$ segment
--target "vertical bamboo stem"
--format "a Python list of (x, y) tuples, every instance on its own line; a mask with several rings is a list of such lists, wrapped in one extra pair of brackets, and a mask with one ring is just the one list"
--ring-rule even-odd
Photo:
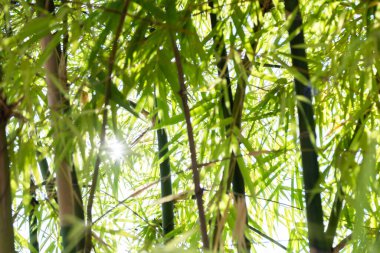
[[(290, 40), (290, 44), (293, 67), (297, 69), (299, 73), (303, 75), (310, 84), (304, 85), (301, 81), (296, 78), (294, 79), (295, 85), (296, 95), (306, 98), (308, 102), (301, 100), (297, 101), (298, 108), (299, 134), (301, 149), (301, 153), (303, 172), (303, 176), (305, 191), (306, 210), (308, 231), (309, 244), (311, 252), (330, 252), (324, 232), (323, 217), (323, 211), (321, 201), (321, 195), (319, 191), (319, 181), (320, 177), (317, 153), (314, 141), (316, 137), (315, 130), (314, 112), (312, 106), (312, 98), (309, 71), (306, 59), (306, 51), (304, 47), (305, 43), (303, 31), (303, 23), (299, 8), (298, 0), (285, 0), (285, 8), (288, 15), (295, 12), (295, 17), (288, 30), (290, 36), (294, 36)], [(294, 32), (298, 32), (295, 37)]]
[(28, 223), (29, 221), (29, 228), (30, 248), (30, 252), (33, 253), (39, 252), (39, 246), (37, 228), (38, 223), (37, 218), (35, 214), (38, 206), (38, 203), (36, 199), (36, 187), (33, 178), (31, 178), (30, 181), (30, 196), (31, 198), (29, 204), (30, 202), (30, 207), (29, 218)]
[(207, 232), (207, 228), (203, 203), (203, 190), (200, 185), (200, 177), (198, 169), (197, 159), (196, 154), (196, 150), (191, 119), (190, 110), (188, 104), (188, 100), (186, 92), (186, 88), (183, 69), (181, 61), (180, 53), (177, 46), (172, 34), (170, 34), (170, 37), (174, 53), (175, 60), (177, 68), (178, 76), (178, 80), (180, 87), (179, 94), (181, 98), (187, 129), (187, 130), (191, 160), (191, 167), (193, 174), (193, 179), (195, 190), (195, 195), (198, 209), (201, 234), (204, 249), (209, 249), (209, 240)]
[[(236, 126), (240, 128), (239, 122), (240, 122), (241, 113), (237, 113), (238, 110), (242, 109), (242, 105), (244, 98), (242, 89), (242, 85), (238, 85), (239, 92), (236, 93), (235, 100), (240, 106), (234, 106), (234, 101), (232, 93), (231, 82), (229, 75), (229, 69), (227, 65), (227, 53), (222, 36), (215, 35), (213, 38), (215, 46), (215, 52), (219, 59), (217, 63), (218, 73), (219, 77), (226, 80), (227, 96), (226, 97), (222, 87), (221, 91), (220, 106), (221, 106), (224, 118), (228, 118), (232, 116), (234, 111), (238, 118), (234, 121), (232, 125), (227, 125), (225, 128), (227, 132), (231, 130)], [(228, 193), (232, 182), (232, 188), (234, 195), (236, 201), (245, 201), (245, 183), (238, 163), (237, 162), (234, 152), (231, 152), (231, 157), (228, 169), (229, 171), (227, 178), (227, 186), (222, 185), (221, 187), (222, 191), (226, 190)], [(213, 30), (217, 28), (218, 24), (217, 14), (210, 12), (211, 27)], [(245, 238), (245, 251), (250, 251), (250, 242), (246, 236)], [(212, 10), (214, 7), (214, 0), (209, 0), (208, 3)], [(213, 244), (214, 244), (213, 248), (218, 250), (218, 242), (214, 240)], [(215, 232), (218, 231), (218, 224), (216, 224)], [(247, 211), (246, 204), (242, 207)], [(246, 223), (249, 221), (246, 218)], [(217, 235), (214, 232), (214, 237)]]
[[(60, 151), (57, 145), (54, 150), (55, 154), (55, 163), (57, 167), (56, 176), (57, 190), (57, 194), (59, 206), (59, 217), (61, 228), (62, 241), (64, 250), (68, 251), (69, 241), (68, 235), (72, 225), (68, 218), (74, 215), (74, 205), (73, 190), (71, 174), (71, 168), (68, 163), (68, 158), (66, 157), (58, 161), (57, 159), (58, 155), (57, 155)], [(66, 89), (67, 84), (64, 81), (66, 77), (62, 69), (60, 71), (60, 56), (57, 49), (54, 49), (49, 56), (44, 65), (46, 72), (46, 81), (48, 89), (48, 104), (51, 110), (51, 123), (53, 127), (55, 135), (62, 134), (64, 133), (60, 122), (63, 113), (67, 107), (67, 102), (59, 88), (56, 86), (61, 85), (61, 88)], [(39, 0), (38, 4), (40, 8), (50, 13), (54, 13), (54, 4), (52, 0)], [(52, 40), (53, 36), (50, 33), (41, 39), (41, 51), (45, 51)]]
[[(168, 157), (160, 163), (161, 191), (161, 197), (172, 195), (171, 169), (169, 159)], [(174, 216), (173, 207), (174, 209), (173, 201), (169, 201), (161, 204), (162, 212), (162, 224), (163, 230), (165, 235), (171, 232), (174, 228)], [(160, 159), (161, 159), (167, 155), (169, 151), (168, 147), (168, 143), (167, 136), (165, 129), (157, 129), (158, 149), (158, 155)]]
[(0, 104), (0, 253), (11, 253), (15, 252), (14, 243), (14, 235), (12, 217), (12, 201), (11, 194), (10, 177), (10, 173), (8, 151), (6, 135), (6, 126), (8, 119), (7, 110), (6, 105), (3, 99)]

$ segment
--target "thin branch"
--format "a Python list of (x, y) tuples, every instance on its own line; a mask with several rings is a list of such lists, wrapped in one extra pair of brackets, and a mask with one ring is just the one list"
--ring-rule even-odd
[(150, 127), (146, 129), (130, 144), (130, 147), (134, 147), (141, 139), (142, 138), (143, 138), (146, 133), (148, 133), (149, 130), (151, 130), (151, 127)]
[(181, 61), (180, 53), (177, 46), (172, 33), (170, 37), (174, 53), (176, 66), (177, 66), (178, 78), (180, 89), (179, 94), (181, 98), (183, 107), (184, 114), (186, 122), (189, 144), (191, 159), (191, 166), (193, 174), (193, 178), (198, 209), (200, 226), (202, 238), (203, 246), (205, 249), (209, 249), (209, 239), (207, 233), (207, 228), (203, 203), (203, 191), (200, 185), (200, 177), (198, 169), (195, 144), (192, 125), (191, 121), (190, 110), (188, 104), (188, 100), (186, 92), (186, 87), (184, 77), (183, 67)]
[(351, 234), (345, 238), (340, 242), (332, 249), (332, 253), (339, 253), (352, 239), (352, 234)]
[[(126, 202), (132, 198), (135, 197), (140, 194), (152, 187), (158, 184), (158, 183), (166, 181), (168, 178), (172, 176), (181, 174), (186, 172), (187, 171), (191, 170), (191, 168), (186, 169), (188, 170), (182, 170), (175, 173), (171, 173), (171, 174), (164, 177), (143, 185), (143, 186), (138, 187), (138, 189), (133, 192), (125, 198), (122, 200), (117, 200), (118, 203), (111, 208), (109, 209), (105, 212), (92, 223), (94, 224), (96, 223), (114, 210), (121, 205), (125, 205)], [(280, 205), (285, 207), (292, 208), (302, 211), (304, 209), (295, 206), (284, 203), (274, 200), (259, 197), (246, 194), (245, 197), (251, 198), (253, 199), (262, 200), (267, 202), (276, 203)], [(208, 189), (203, 188), (203, 191), (210, 191), (212, 190)], [(200, 164), (197, 168), (201, 168)]]
[[(243, 197), (243, 196), (246, 197), (254, 199), (262, 200), (264, 201), (278, 204), (282, 206), (296, 209), (301, 211), (304, 209), (295, 206), (284, 203), (274, 200), (263, 198), (255, 196), (254, 196), (247, 194), (240, 194), (236, 192), (233, 192), (234, 195), (237, 195)], [(213, 190), (208, 189), (204, 189), (204, 191), (208, 191), (210, 192)]]
[(327, 228), (325, 233), (327, 242), (330, 248), (331, 246), (332, 248), (333, 241), (336, 234), (336, 231), (338, 226), (340, 215), (343, 205), (343, 190), (341, 186), (342, 185), (338, 185), (337, 193), (336, 194), (331, 211), (331, 212)]
[(87, 225), (88, 227), (86, 232), (85, 251), (86, 253), (90, 253), (92, 246), (91, 238), (92, 234), (92, 210), (93, 202), (98, 180), (100, 163), (101, 163), (101, 158), (100, 154), (102, 149), (105, 144), (106, 127), (107, 123), (108, 115), (108, 108), (110, 96), (111, 94), (112, 76), (116, 55), (118, 47), (118, 40), (122, 32), (124, 23), (130, 0), (125, 0), (124, 4), (117, 29), (115, 35), (112, 46), (112, 50), (109, 59), (108, 70), (108, 74), (105, 85), (105, 98), (103, 114), (103, 119), (101, 131), (100, 142), (100, 148), (96, 160), (92, 180), (88, 202), (87, 209)]
[(127, 205), (126, 204), (125, 202), (119, 201), (112, 195), (103, 190), (99, 190), (103, 193), (109, 197), (114, 199), (120, 203), (120, 205), (122, 205), (129, 210), (137, 217), (147, 224), (149, 226), (153, 228), (155, 227), (154, 225), (150, 223), (147, 219), (140, 215), (135, 211)]
[[(118, 203), (109, 209), (105, 212), (92, 223), (95, 224), (121, 205), (124, 205), (127, 201), (136, 196), (140, 194), (146, 190), (154, 186), (170, 177), (174, 175), (178, 175), (186, 172), (192, 170), (191, 166), (187, 169), (178, 171), (167, 176), (146, 184), (140, 187), (128, 196), (122, 200), (118, 201)], [(255, 197), (256, 199), (263, 200), (269, 202), (277, 203), (280, 205), (300, 210), (302, 210), (301, 208), (290, 205), (276, 201), (268, 199), (257, 197)], [(198, 169), (205, 167), (208, 167), (218, 162), (222, 162), (222, 161), (230, 159), (231, 158), (224, 158), (226, 159), (216, 160), (211, 162), (200, 164), (198, 164)], [(244, 196), (252, 198), (255, 196), (250, 195), (246, 195)], [(211, 190), (203, 189), (203, 191), (209, 191)]]
[(249, 225), (248, 224), (248, 228), (259, 235), (270, 241), (286, 251), (287, 251), (287, 247), (286, 247), (274, 239), (269, 236), (265, 234), (259, 230)]

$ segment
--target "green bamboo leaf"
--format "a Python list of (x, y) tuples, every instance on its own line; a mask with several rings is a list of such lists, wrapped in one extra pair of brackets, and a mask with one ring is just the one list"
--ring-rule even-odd
[(147, 22), (141, 21), (137, 28), (137, 29), (129, 43), (126, 51), (126, 61), (128, 60), (132, 61), (133, 59), (133, 55), (137, 50), (142, 43), (144, 43), (146, 33), (147, 33), (149, 27), (149, 23)]
[(105, 27), (98, 37), (96, 41), (94, 46), (92, 48), (90, 55), (88, 59), (88, 66), (91, 68), (95, 67), (94, 66), (95, 59), (98, 55), (108, 36), (112, 31), (114, 27), (115, 23), (111, 20), (108, 20), (106, 23)]
[(238, 157), (237, 160), (239, 167), (244, 179), (244, 182), (247, 187), (249, 191), (252, 196), (256, 196), (256, 188), (254, 183), (253, 183), (250, 171), (246, 166), (244, 161), (242, 157)]
[(166, 127), (166, 126), (175, 125), (179, 123), (184, 121), (184, 115), (182, 114), (178, 114), (180, 115), (175, 115), (166, 119), (161, 121), (160, 123), (155, 125), (154, 129), (160, 129)]
[(154, 4), (150, 1), (146, 0), (134, 0), (134, 2), (141, 6), (144, 9), (151, 15), (157, 19), (160, 20), (165, 20), (166, 16), (166, 15), (162, 8), (159, 7)]
[(53, 17), (51, 16), (44, 16), (42, 17), (38, 17), (33, 19), (26, 23), (17, 35), (17, 39), (20, 41), (24, 41), (26, 39), (30, 39), (34, 36), (34, 41), (36, 41), (40, 39), (49, 33), (54, 27), (55, 22)]
[[(134, 106), (129, 102), (127, 100), (124, 95), (120, 92), (114, 84), (111, 84), (111, 91), (110, 100), (121, 107), (125, 109), (129, 112), (136, 117), (140, 117), (138, 113), (134, 110)], [(97, 82), (95, 81), (90, 87), (96, 91), (97, 92), (103, 95), (105, 94), (105, 88), (103, 83)]]

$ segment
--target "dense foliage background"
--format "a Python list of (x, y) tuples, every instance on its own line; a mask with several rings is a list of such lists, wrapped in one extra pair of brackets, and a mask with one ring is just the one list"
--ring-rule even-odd
[(11, 1), (1, 0), (0, 28), (0, 252), (91, 252), (112, 252), (200, 250), (254, 252), (378, 252), (380, 247), (379, 151), (380, 131), (380, 84), (379, 67), (380, 35), (378, 1), (374, 0), (299, 0), (236, 0), (220, 1), (155, 0), (77, 1), (63, 0)]

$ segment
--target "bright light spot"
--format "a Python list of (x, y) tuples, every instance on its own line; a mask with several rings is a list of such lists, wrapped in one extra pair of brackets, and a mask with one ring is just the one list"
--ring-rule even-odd
[(126, 153), (126, 149), (125, 145), (116, 139), (111, 139), (111, 140), (107, 142), (107, 147), (106, 149), (109, 155), (112, 160), (120, 160), (124, 157)]

